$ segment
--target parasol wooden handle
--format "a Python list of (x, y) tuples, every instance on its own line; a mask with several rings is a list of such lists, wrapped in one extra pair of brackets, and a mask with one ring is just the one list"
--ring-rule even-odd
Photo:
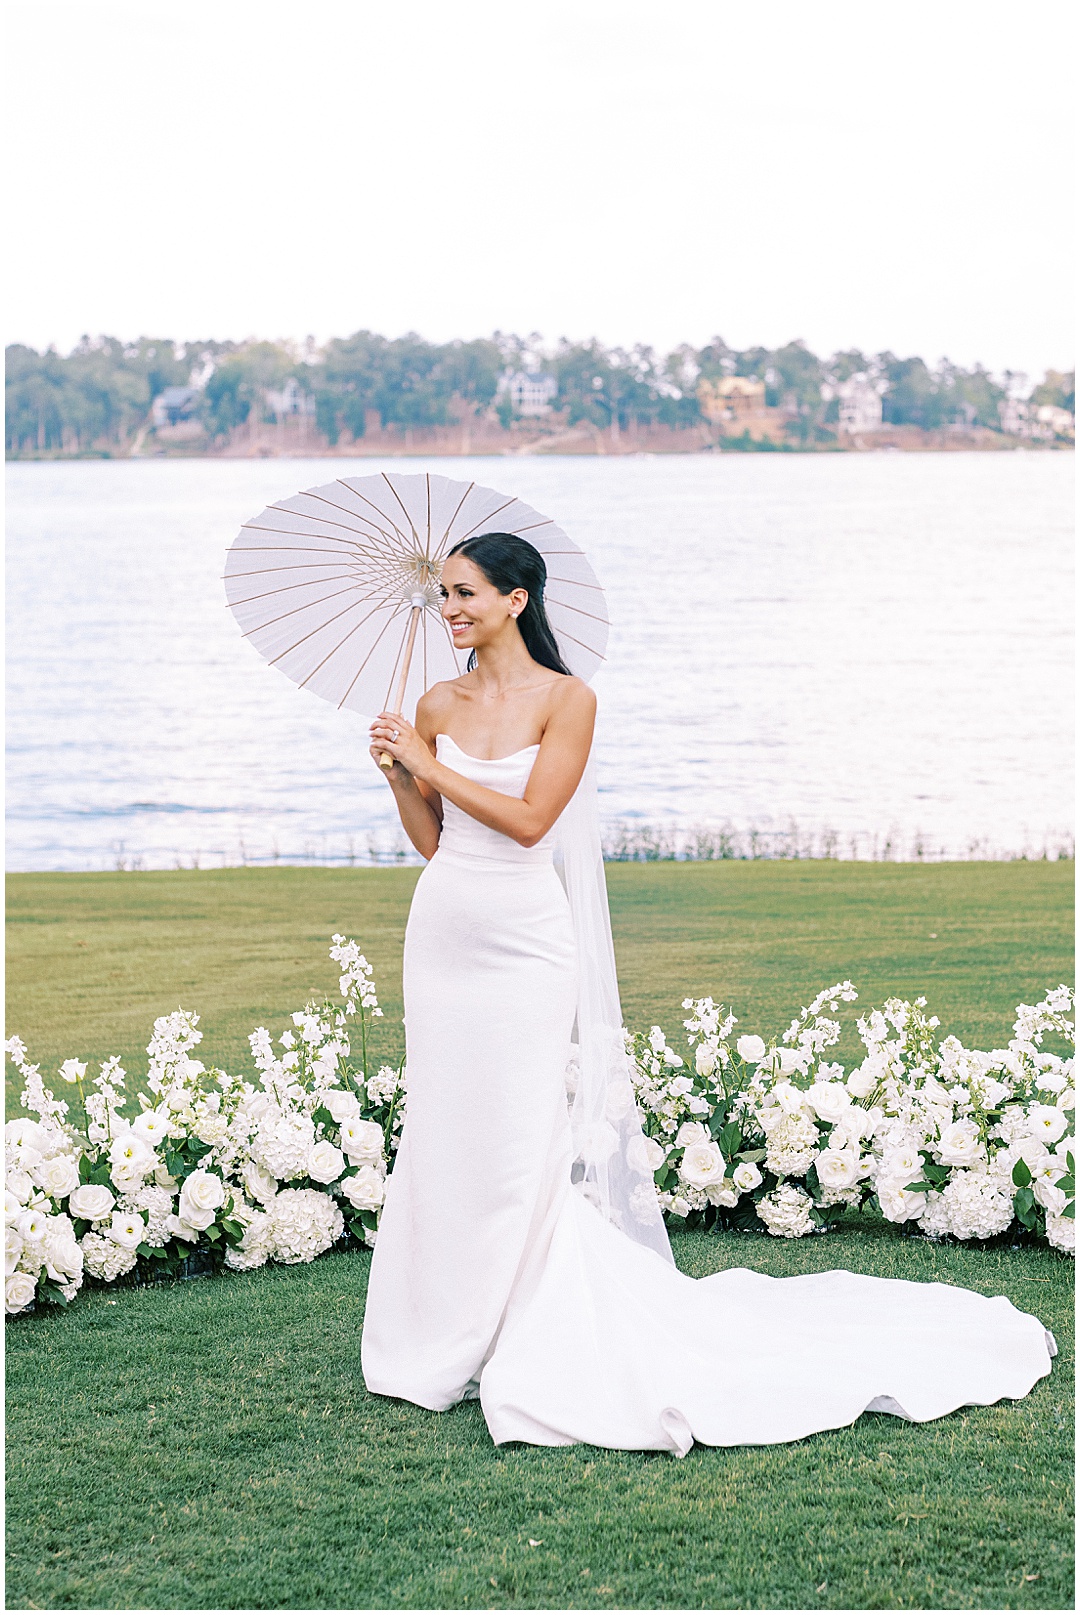
[[(411, 611), (411, 618), (403, 655), (402, 667), (392, 709), (395, 713), (399, 713), (404, 703), (405, 692), (418, 626), (426, 601), (421, 604), (413, 604)], [(378, 765), (385, 770), (389, 770), (393, 767), (395, 760), (389, 752), (382, 752)]]

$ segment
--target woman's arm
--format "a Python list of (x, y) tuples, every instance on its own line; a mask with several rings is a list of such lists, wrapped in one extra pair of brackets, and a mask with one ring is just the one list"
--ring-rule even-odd
[[(576, 790), (588, 758), (594, 728), (596, 698), (584, 681), (568, 679), (549, 717), (523, 799), (512, 798), (478, 784), (437, 761), (422, 736), (402, 718), (389, 714), (379, 717), (372, 732), (379, 735), (372, 753), (389, 752), (410, 778), (441, 798), (445, 797), (476, 820), (527, 847), (535, 846), (550, 830)], [(413, 834), (402, 811), (402, 821), (415, 846), (426, 857), (432, 856)], [(400, 732), (397, 742), (388, 738), (394, 727)]]
[[(393, 793), (403, 828), (416, 850), (428, 861), (432, 858), (439, 845), (442, 821), (442, 804), (438, 794), (418, 780), (398, 759), (392, 767), (384, 772)], [(418, 706), (416, 731), (406, 724), (404, 719), (396, 718), (392, 726), (399, 729), (403, 740), (407, 727), (432, 762), (432, 750), (421, 732), (429, 729), (424, 697)], [(370, 753), (377, 764), (386, 752), (399, 749), (386, 742), (380, 741), (370, 747)]]

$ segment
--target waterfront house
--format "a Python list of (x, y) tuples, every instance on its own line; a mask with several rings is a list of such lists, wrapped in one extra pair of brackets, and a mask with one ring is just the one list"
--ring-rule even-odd
[(762, 415), (765, 409), (766, 394), (764, 382), (755, 377), (727, 376), (711, 381), (702, 378), (697, 385), (697, 395), (703, 414), (712, 424), (720, 425)]
[(515, 372), (507, 371), (500, 377), (497, 390), (499, 396), (508, 396), (515, 415), (526, 417), (541, 417), (552, 413), (552, 401), (558, 393), (558, 384), (556, 378), (549, 374), (519, 370)]
[(857, 372), (835, 386), (834, 393), (839, 403), (839, 432), (852, 436), (881, 429), (883, 421), (883, 411), (881, 391), (882, 383), (874, 380), (864, 372)]
[(151, 408), (151, 417), (153, 428), (158, 429), (174, 426), (190, 419), (201, 390), (194, 386), (169, 386), (154, 398)]

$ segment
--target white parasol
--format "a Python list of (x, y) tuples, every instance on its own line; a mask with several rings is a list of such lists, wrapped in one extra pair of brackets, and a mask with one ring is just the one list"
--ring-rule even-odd
[(440, 572), (445, 556), (459, 541), (490, 531), (514, 533), (534, 544), (548, 566), (545, 607), (567, 667), (587, 681), (603, 661), (609, 628), (604, 594), (586, 557), (558, 525), (518, 499), (483, 486), (430, 474), (380, 474), (339, 479), (273, 504), (244, 525), (228, 552), (224, 579), (228, 603), (245, 636), (266, 659), (298, 684), (338, 706), (371, 716), (385, 709), (404, 712), (435, 682), (461, 675), (468, 652), (456, 650), (441, 614)]

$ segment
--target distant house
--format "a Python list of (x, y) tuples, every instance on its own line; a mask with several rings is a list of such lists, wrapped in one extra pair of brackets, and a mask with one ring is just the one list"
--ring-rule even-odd
[(698, 382), (697, 395), (703, 414), (712, 424), (721, 424), (760, 414), (765, 408), (765, 383), (757, 378), (727, 376), (713, 381), (703, 379)]
[(1050, 405), (1035, 406), (1030, 400), (1008, 397), (999, 402), (999, 418), (1002, 431), (1009, 435), (1036, 441), (1051, 441), (1056, 438), (1071, 439), (1075, 438), (1075, 419), (1072, 413), (1058, 406)]
[(296, 378), (290, 376), (286, 380), (280, 390), (267, 389), (264, 394), (266, 408), (278, 421), (290, 417), (314, 415), (316, 407), (314, 398), (304, 392)]
[(834, 393), (839, 402), (839, 431), (851, 436), (880, 429), (883, 423), (882, 384), (863, 372), (857, 372), (835, 386)]
[(190, 418), (200, 392), (199, 388), (192, 386), (169, 386), (154, 398), (151, 408), (151, 417), (154, 428), (163, 428), (176, 425)]
[(554, 376), (538, 372), (506, 372), (500, 377), (497, 390), (498, 396), (508, 396), (515, 415), (527, 417), (540, 417), (551, 413), (553, 400), (558, 392), (558, 382)]

